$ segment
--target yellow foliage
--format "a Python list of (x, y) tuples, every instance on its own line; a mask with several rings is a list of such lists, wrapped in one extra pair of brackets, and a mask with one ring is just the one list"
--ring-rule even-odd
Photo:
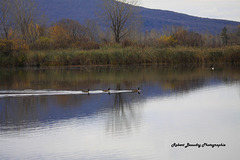
[(7, 55), (12, 53), (13, 49), (14, 42), (11, 40), (4, 39), (0, 39), (0, 53), (2, 53), (7, 54)]
[(70, 37), (68, 34), (68, 33), (63, 27), (56, 25), (54, 26), (49, 29), (50, 37), (53, 41), (54, 42), (54, 46), (58, 48), (66, 48), (64, 47), (68, 46), (69, 41)]
[(163, 35), (165, 36), (161, 36), (158, 40), (159, 45), (164, 46), (164, 47), (175, 46), (177, 44), (177, 40), (175, 40), (173, 36), (169, 36)]
[(40, 30), (41, 27), (37, 24), (36, 25), (36, 29), (37, 31)]
[(9, 40), (5, 39), (0, 39), (0, 53), (5, 53), (3, 54), (9, 55), (13, 53), (14, 52), (24, 51), (29, 50), (29, 47), (26, 42), (20, 39)]
[(26, 41), (25, 41), (21, 39), (14, 39), (13, 42), (14, 40), (13, 50), (18, 51), (25, 51), (29, 50), (29, 46)]
[(31, 49), (43, 50), (52, 48), (52, 45), (53, 43), (51, 39), (47, 37), (40, 37), (39, 39), (34, 42), (31, 46)]
[(28, 34), (29, 32), (28, 38), (32, 44), (36, 39), (38, 39), (39, 35), (39, 31), (38, 30), (39, 26), (36, 24), (32, 22), (31, 22), (28, 27)]
[(8, 35), (9, 37), (9, 39), (17, 39), (18, 35), (16, 32), (16, 30), (14, 30), (14, 29), (10, 27)]

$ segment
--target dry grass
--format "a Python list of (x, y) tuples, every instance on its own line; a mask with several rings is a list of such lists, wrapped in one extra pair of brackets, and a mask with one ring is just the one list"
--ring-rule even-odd
[(128, 65), (135, 64), (139, 65), (146, 64), (191, 64), (214, 63), (223, 63), (240, 64), (240, 46), (231, 46), (219, 48), (203, 48), (181, 47), (180, 46), (167, 48), (147, 47), (130, 46), (124, 47), (118, 44), (112, 44), (110, 45), (104, 45), (97, 49), (91, 49), (87, 50), (79, 49), (68, 49), (33, 51), (28, 51), (15, 53), (7, 56), (0, 53), (0, 66), (53, 66), (76, 65)]

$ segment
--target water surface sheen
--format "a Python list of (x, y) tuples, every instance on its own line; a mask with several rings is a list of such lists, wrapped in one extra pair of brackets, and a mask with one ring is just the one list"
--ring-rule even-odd
[[(93, 159), (116, 160), (127, 159), (131, 160), (162, 159), (168, 160), (205, 159), (214, 159), (223, 160), (227, 159), (236, 160), (240, 159), (239, 145), (240, 139), (240, 67), (218, 66), (213, 70), (209, 67), (179, 67), (147, 66), (143, 67), (129, 66), (127, 67), (74, 67), (52, 68), (0, 69), (0, 159), (8, 160), (21, 159), (41, 159), (45, 160), (60, 159), (80, 159), (87, 160)], [(141, 90), (140, 94), (131, 91), (139, 86)], [(207, 145), (219, 144), (224, 145), (213, 148)], [(188, 142), (192, 146), (187, 147)], [(84, 91), (90, 89), (89, 93)], [(110, 89), (110, 93), (105, 90)]]

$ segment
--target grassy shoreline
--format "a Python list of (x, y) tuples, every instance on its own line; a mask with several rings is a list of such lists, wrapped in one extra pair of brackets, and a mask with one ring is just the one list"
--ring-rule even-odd
[(49, 50), (35, 51), (31, 50), (23, 52), (14, 53), (9, 55), (0, 54), (0, 66), (4, 67), (15, 66), (60, 66), (83, 65), (122, 65), (163, 64), (202, 64), (221, 63), (240, 64), (240, 46), (229, 46), (218, 48), (203, 48), (183, 47), (181, 46), (165, 48), (151, 47), (144, 47), (144, 48), (137, 46), (123, 47), (119, 45), (113, 45), (109, 46), (104, 46), (99, 49), (91, 50), (69, 49), (53, 50)]

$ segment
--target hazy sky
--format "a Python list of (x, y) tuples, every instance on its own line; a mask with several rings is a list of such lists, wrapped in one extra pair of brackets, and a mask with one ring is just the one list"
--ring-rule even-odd
[(225, 19), (239, 21), (240, 23), (240, 0), (139, 0), (139, 4), (142, 6), (149, 8), (160, 9), (174, 11), (188, 14), (200, 17), (223, 19)]

